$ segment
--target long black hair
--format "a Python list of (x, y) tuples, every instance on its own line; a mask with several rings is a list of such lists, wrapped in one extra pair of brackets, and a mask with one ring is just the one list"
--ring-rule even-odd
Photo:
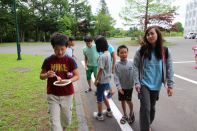
[[(145, 34), (143, 38), (143, 42), (141, 47), (140, 50), (140, 55), (143, 56), (145, 57), (143, 58), (149, 58), (147, 59), (151, 60), (151, 53), (154, 49), (155, 51), (155, 55), (157, 59), (162, 59), (162, 52), (163, 42), (163, 38), (161, 33), (157, 27), (156, 26), (152, 26), (148, 28), (145, 32)], [(149, 43), (147, 39), (147, 35), (148, 33), (151, 29), (155, 29), (155, 30), (157, 34), (157, 39), (155, 47), (154, 47)]]
[(97, 36), (95, 40), (96, 48), (98, 52), (103, 52), (108, 50), (108, 43), (105, 37), (100, 35), (98, 36)]

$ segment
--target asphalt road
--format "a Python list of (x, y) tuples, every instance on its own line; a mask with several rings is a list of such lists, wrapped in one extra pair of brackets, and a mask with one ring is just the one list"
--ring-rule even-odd
[[(197, 97), (197, 84), (197, 69), (193, 69), (194, 63), (194, 55), (192, 49), (191, 49), (193, 45), (197, 44), (196, 40), (192, 40), (180, 38), (165, 38), (169, 41), (175, 43), (175, 45), (169, 47), (172, 53), (173, 61), (176, 62), (183, 62), (181, 63), (174, 63), (175, 79), (176, 84), (174, 90), (174, 94), (172, 97), (168, 97), (165, 89), (163, 88), (160, 93), (160, 97), (157, 103), (156, 108), (156, 115), (155, 120), (151, 126), (153, 131), (197, 131), (197, 101), (196, 103)], [(93, 92), (87, 94), (83, 92), (87, 87), (85, 71), (81, 63), (82, 60), (84, 60), (82, 52), (82, 48), (86, 45), (82, 42), (77, 42), (75, 49), (75, 53), (80, 72), (80, 80), (76, 84), (76, 90), (79, 95), (80, 103), (77, 102), (83, 109), (80, 110), (84, 112), (85, 119), (82, 119), (88, 124), (89, 130), (94, 131), (119, 131), (121, 130), (118, 124), (114, 118), (108, 118), (103, 122), (99, 122), (95, 120), (93, 116), (93, 112), (97, 110), (96, 103), (96, 99)], [(42, 55), (45, 57), (53, 53), (53, 51), (49, 43), (48, 45), (44, 45), (22, 46), (22, 54)], [(139, 131), (139, 103), (135, 90), (133, 96), (134, 107), (134, 111), (136, 116), (136, 120), (132, 127), (134, 131)], [(0, 53), (16, 53), (16, 46), (7, 46), (5, 47), (0, 47)], [(129, 46), (129, 59), (133, 59), (137, 46)], [(117, 97), (117, 93), (113, 96), (113, 100), (121, 112), (122, 112), (120, 103)], [(115, 43), (123, 39), (112, 39), (108, 41), (117, 49), (118, 45)], [(181, 75), (181, 78), (176, 77)], [(188, 80), (193, 80), (193, 84), (191, 81)]]

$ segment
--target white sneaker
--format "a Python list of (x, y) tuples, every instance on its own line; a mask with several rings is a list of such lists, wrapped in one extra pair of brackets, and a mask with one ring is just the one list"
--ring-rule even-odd
[(104, 119), (103, 113), (101, 116), (100, 115), (99, 117), (97, 113), (96, 119), (100, 121), (103, 121)]
[(108, 117), (112, 117), (113, 115), (112, 111), (106, 111), (106, 116)]

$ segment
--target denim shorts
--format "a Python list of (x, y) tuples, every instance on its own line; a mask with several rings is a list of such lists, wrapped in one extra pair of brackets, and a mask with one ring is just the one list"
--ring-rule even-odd
[(104, 90), (109, 90), (110, 86), (110, 84), (108, 83), (100, 84), (99, 82), (97, 85), (97, 102), (103, 102), (105, 98), (104, 92), (106, 91)]

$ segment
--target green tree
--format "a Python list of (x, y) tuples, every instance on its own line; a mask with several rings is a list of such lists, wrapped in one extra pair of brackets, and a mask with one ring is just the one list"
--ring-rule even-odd
[(176, 22), (174, 25), (174, 26), (178, 33), (179, 32), (183, 32), (184, 29), (181, 22)]
[(98, 12), (98, 16), (97, 14), (96, 19), (95, 25), (96, 33), (97, 35), (110, 36), (110, 32), (113, 30), (113, 25), (115, 24), (115, 20), (112, 20), (114, 19), (110, 16), (107, 5), (105, 2), (105, 0), (101, 0), (100, 3), (101, 6)]
[(122, 11), (120, 15), (126, 22), (127, 25), (136, 24), (140, 24), (145, 31), (148, 25), (157, 25), (162, 26), (168, 28), (172, 25), (172, 22), (174, 18), (175, 12), (176, 11), (178, 7), (174, 6), (171, 6), (173, 1), (174, 0), (140, 0), (142, 1), (136, 0), (126, 0), (126, 6)]
[(73, 16), (72, 31), (73, 31), (72, 34), (74, 34), (75, 37), (81, 37), (91, 31), (91, 24), (94, 18), (93, 17), (91, 10), (91, 6), (89, 5), (88, 4), (87, 0), (73, 0), (69, 3), (70, 7), (70, 15)]
[(71, 25), (72, 27), (73, 19), (70, 17), (65, 15), (64, 17), (59, 20), (58, 25), (58, 31), (65, 34), (69, 36), (73, 35), (72, 34)]
[(12, 6), (12, 1), (2, 0), (0, 0), (0, 43), (4, 41), (10, 41), (15, 40), (15, 34), (14, 17), (12, 13), (12, 9), (11, 4)]

